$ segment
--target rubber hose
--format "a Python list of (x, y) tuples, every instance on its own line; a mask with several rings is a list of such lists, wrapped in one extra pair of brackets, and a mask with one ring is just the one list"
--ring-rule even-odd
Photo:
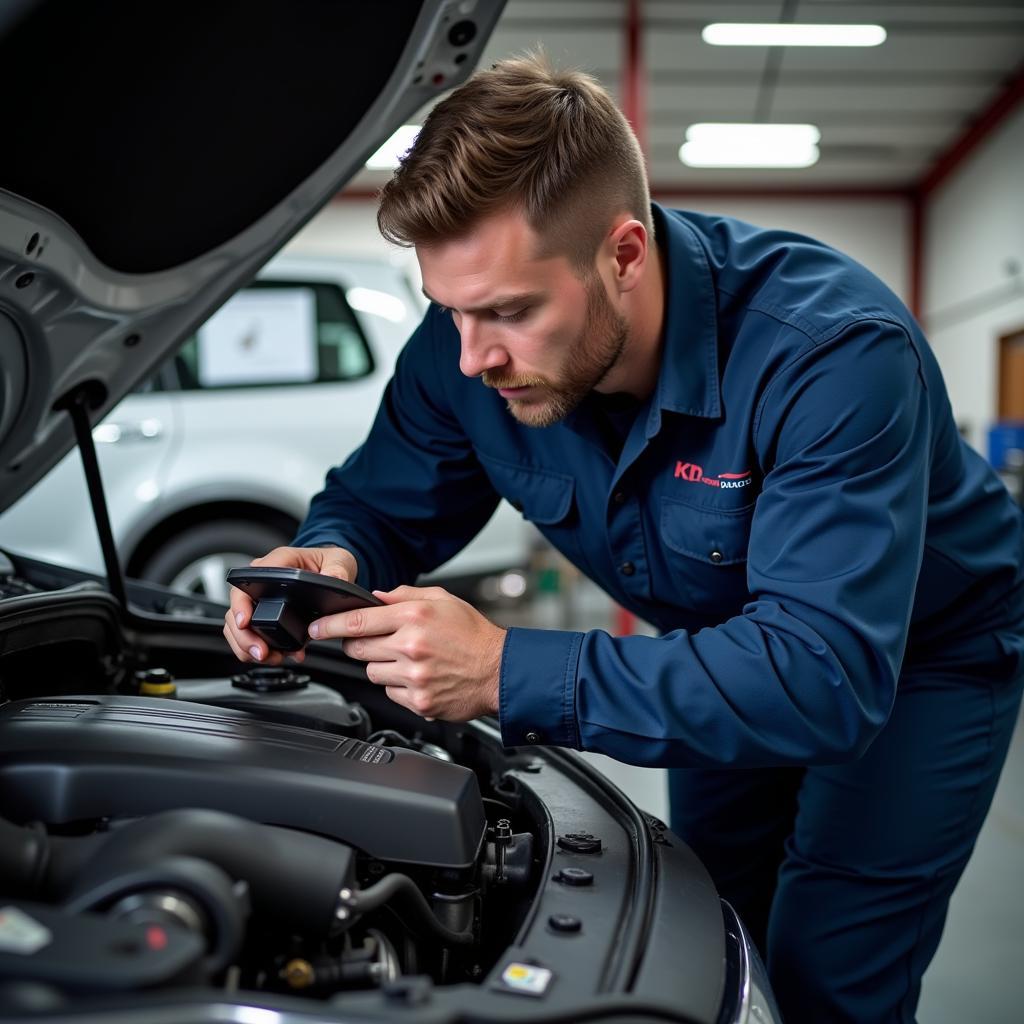
[(37, 831), (31, 827), (18, 826), (4, 819), (0, 819), (0, 895), (7, 897), (31, 897), (42, 887), (47, 871), (50, 855), (50, 845), (45, 831)]
[[(79, 892), (123, 872), (143, 868), (160, 859), (172, 856), (190, 856), (212, 863), (234, 878), (247, 881), (254, 911), (304, 933), (326, 935), (333, 924), (340, 888), (352, 886), (354, 859), (351, 847), (317, 836), (253, 822), (231, 814), (201, 809), (184, 809), (159, 813), (117, 829), (98, 846), (82, 871), (73, 878), (70, 886)], [(53, 850), (55, 859), (64, 851)]]
[(372, 886), (354, 893), (350, 905), (354, 912), (360, 914), (366, 913), (394, 900), (408, 911), (412, 920), (406, 920), (406, 924), (412, 927), (418, 924), (447, 945), (469, 945), (475, 940), (471, 932), (456, 932), (449, 929), (437, 919), (419, 888), (411, 878), (398, 872), (386, 876)]

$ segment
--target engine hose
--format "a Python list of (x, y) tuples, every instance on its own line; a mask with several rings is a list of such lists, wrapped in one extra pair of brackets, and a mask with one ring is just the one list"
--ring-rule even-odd
[(31, 826), (22, 827), (0, 818), (0, 895), (7, 897), (16, 896), (32, 896), (40, 889), (47, 874), (50, 858), (50, 845), (45, 830), (40, 831)]
[(106, 837), (101, 834), (67, 837), (48, 834), (44, 825), (39, 822), (19, 826), (0, 818), (0, 897), (27, 899), (36, 898), (48, 900), (56, 893), (67, 888)]
[(456, 932), (448, 928), (437, 919), (418, 886), (409, 876), (399, 873), (392, 873), (384, 877), (374, 885), (365, 889), (353, 891), (347, 900), (342, 903), (355, 914), (365, 914), (395, 900), (397, 906), (391, 909), (406, 911), (410, 919), (405, 922), (410, 926), (421, 925), (423, 929), (447, 945), (470, 945), (474, 940), (472, 932)]
[[(351, 884), (355, 859), (351, 849), (343, 844), (314, 835), (257, 823), (223, 812), (195, 809), (165, 811), (117, 829), (96, 846), (90, 859), (71, 881), (71, 891), (80, 892), (124, 872), (141, 869), (163, 858), (177, 856), (193, 857), (214, 864), (233, 878), (247, 881), (254, 911), (303, 933), (326, 935), (333, 925), (339, 890)], [(52, 856), (55, 861), (64, 855), (62, 847), (53, 847)], [(55, 874), (68, 876), (57, 864)]]

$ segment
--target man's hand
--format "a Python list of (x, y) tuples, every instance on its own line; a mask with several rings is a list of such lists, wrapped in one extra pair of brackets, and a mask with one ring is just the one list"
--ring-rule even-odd
[(365, 608), (323, 617), (310, 624), (311, 638), (342, 638), (345, 654), (367, 663), (366, 670), (370, 681), (385, 688), (390, 699), (424, 717), (460, 722), (498, 711), (500, 663), (506, 631), (488, 620), (470, 605), (437, 587), (422, 588), (403, 586), (389, 592), (373, 592), (386, 606)]
[[(254, 559), (249, 565), (257, 567), (299, 568), (355, 583), (357, 564), (354, 556), (346, 549), (333, 546), (318, 548), (279, 547), (260, 558)], [(230, 608), (225, 617), (224, 635), (236, 656), (243, 662), (255, 661), (268, 666), (283, 664), (284, 656), (280, 651), (270, 651), (267, 642), (248, 628), (254, 606), (252, 600), (241, 589), (232, 587)], [(305, 656), (304, 650), (288, 654), (293, 660), (301, 662)]]

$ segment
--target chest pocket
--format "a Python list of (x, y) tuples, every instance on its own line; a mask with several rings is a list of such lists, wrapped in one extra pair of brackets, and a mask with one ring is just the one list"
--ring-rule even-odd
[(496, 490), (529, 521), (533, 523), (550, 543), (585, 573), (591, 572), (579, 532), (579, 516), (574, 499), (575, 482), (572, 476), (534, 467), (525, 467), (478, 452), (478, 457)]
[(558, 523), (567, 517), (572, 507), (574, 479), (570, 476), (532, 467), (525, 467), (477, 452), (481, 462), (497, 491), (528, 520), (540, 526)]
[(667, 591), (656, 597), (691, 609), (729, 615), (738, 613), (749, 598), (746, 576), (747, 554), (754, 505), (736, 511), (721, 511), (704, 508), (670, 498), (662, 498), (660, 518), (660, 534), (667, 571)]

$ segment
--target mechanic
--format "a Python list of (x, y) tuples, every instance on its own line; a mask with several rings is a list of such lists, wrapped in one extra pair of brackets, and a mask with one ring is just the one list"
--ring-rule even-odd
[[(786, 1021), (912, 1021), (924, 972), (939, 942), (947, 906), (990, 804), (1021, 701), (1024, 605), (1021, 514), (994, 473), (959, 437), (936, 361), (908, 310), (876, 277), (844, 255), (807, 237), (650, 204), (642, 155), (625, 119), (595, 81), (529, 56), (478, 73), (436, 107), (381, 197), (378, 221), (385, 238), (415, 248), (431, 308), (404, 350), (366, 442), (327, 478), (292, 546), (275, 550), (252, 564), (303, 567), (373, 586), (386, 606), (327, 617), (310, 625), (310, 637), (336, 638), (393, 700), (424, 716), (454, 721), (497, 713), (506, 745), (549, 744), (598, 751), (628, 763), (670, 767), (672, 828), (696, 850), (763, 952)], [(660, 637), (500, 627), (443, 589), (407, 585), (457, 552), (483, 527), (503, 495), (557, 548), (624, 607), (661, 629)], [(248, 626), (251, 602), (235, 589), (224, 632), (240, 660), (281, 661)]]

